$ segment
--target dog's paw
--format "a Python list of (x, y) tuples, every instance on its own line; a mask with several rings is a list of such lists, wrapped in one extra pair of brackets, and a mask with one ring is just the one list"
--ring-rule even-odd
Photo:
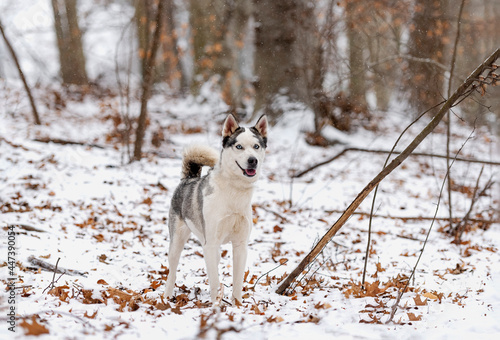
[(169, 294), (168, 292), (164, 292), (162, 295), (162, 298), (166, 301), (168, 301), (172, 299), (173, 295), (174, 294)]

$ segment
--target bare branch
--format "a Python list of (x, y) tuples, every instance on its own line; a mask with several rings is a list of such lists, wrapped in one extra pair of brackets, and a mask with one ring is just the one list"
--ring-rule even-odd
[[(327, 164), (339, 158), (348, 152), (364, 152), (368, 153), (389, 154), (400, 154), (400, 151), (393, 151), (383, 150), (369, 149), (357, 148), (353, 147), (351, 148), (346, 148), (338, 153), (334, 156), (324, 161), (318, 163), (298, 173), (293, 175), (294, 178), (298, 178), (303, 176), (309, 172), (319, 167)], [(494, 161), (490, 161), (462, 158), (458, 157), (454, 160), (463, 162), (483, 164), (487, 165), (500, 166), (500, 162)], [(410, 157), (411, 156), (430, 157), (443, 159), (447, 159), (447, 155), (440, 155), (428, 153), (411, 153)]]
[(15, 63), (27, 94), (30, 102), (34, 119), (36, 125), (40, 125), (41, 123), (34, 99), (31, 92), (30, 88), (25, 77), (14, 49), (6, 35), (4, 31), (3, 25), (0, 20), (0, 32), (11, 55)]

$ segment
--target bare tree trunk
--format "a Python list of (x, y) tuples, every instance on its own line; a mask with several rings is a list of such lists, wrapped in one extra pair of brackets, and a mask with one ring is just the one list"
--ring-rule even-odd
[[(449, 30), (449, 23), (446, 16), (447, 0), (416, 0), (415, 3), (413, 22), (410, 32), (409, 45), (409, 55), (413, 57), (432, 60), (442, 64), (446, 64), (445, 51), (446, 46), (444, 42)], [(406, 87), (409, 94), (409, 102), (416, 112), (422, 111), (439, 103), (444, 96), (444, 72), (430, 63), (425, 63), (418, 61), (414, 61), (410, 59), (408, 63), (409, 69), (407, 73), (411, 78), (406, 78)]]
[(365, 81), (365, 72), (363, 55), (364, 53), (364, 40), (361, 31), (360, 23), (364, 21), (360, 19), (359, 0), (349, 0), (346, 5), (347, 27), (347, 33), (349, 44), (349, 65), (350, 69), (349, 76), (349, 101), (352, 107), (357, 108), (362, 108), (366, 106), (366, 101), (365, 94), (366, 90)]
[(143, 79), (140, 115), (139, 114), (138, 125), (136, 131), (136, 138), (134, 148), (133, 160), (140, 160), (142, 157), (142, 150), (147, 120), (147, 106), (151, 93), (153, 83), (153, 79), (156, 56), (160, 43), (160, 35), (162, 27), (162, 18), (165, 10), (166, 0), (160, 0), (158, 5), (156, 19), (156, 27), (150, 49), (146, 52), (147, 58), (146, 57), (145, 73)]
[(14, 49), (6, 35), (4, 31), (2, 24), (0, 20), (0, 32), (11, 55), (15, 63), (27, 94), (30, 102), (34, 119), (36, 125), (40, 125), (41, 123), (35, 103), (29, 86), (23, 72), (16, 54)]
[(194, 59), (194, 71), (191, 89), (193, 94), (198, 94), (200, 85), (214, 75), (219, 77), (218, 82), (221, 88), (224, 101), (231, 107), (234, 113), (242, 108), (242, 98), (247, 83), (242, 74), (242, 68), (239, 62), (241, 56), (252, 5), (251, 1), (213, 0), (190, 0), (190, 23), (192, 31)]
[(153, 18), (153, 13), (151, 13), (151, 9), (152, 5), (150, 0), (134, 0), (135, 11), (135, 15), (134, 17), (136, 24), (139, 52), (139, 57), (141, 65), (141, 75), (144, 77), (146, 70), (147, 51), (149, 51), (150, 36), (150, 23)]
[(162, 78), (166, 80), (172, 86), (174, 81), (178, 81), (181, 94), (183, 93), (188, 89), (189, 81), (182, 67), (180, 59), (181, 57), (178, 48), (178, 37), (176, 32), (175, 21), (174, 17), (176, 12), (175, 4), (173, 0), (167, 0), (164, 17), (165, 23), (165, 28), (164, 30), (167, 37), (163, 46), (163, 56), (161, 63), (165, 74)]
[(61, 0), (52, 0), (52, 5), (55, 23), (55, 29), (59, 54), (61, 76), (64, 84), (69, 84), (84, 85), (88, 84), (88, 79), (85, 67), (85, 56), (83, 50), (81, 31), (78, 24), (77, 5), (77, 0), (64, 0), (62, 5)]
[(317, 79), (318, 75), (317, 71), (322, 65), (317, 64), (319, 59), (317, 53), (321, 53), (318, 30), (313, 6), (307, 0), (255, 0), (256, 39), (255, 72), (257, 79), (255, 83), (255, 100), (254, 115), (262, 109), (273, 124), (283, 115), (282, 108), (274, 106), (277, 96), (286, 96), (292, 100), (300, 101), (314, 107), (311, 95), (322, 91), (322, 81)]

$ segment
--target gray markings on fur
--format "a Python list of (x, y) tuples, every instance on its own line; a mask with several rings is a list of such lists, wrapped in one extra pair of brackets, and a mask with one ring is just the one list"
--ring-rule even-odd
[(209, 174), (202, 177), (183, 179), (175, 191), (172, 198), (169, 219), (169, 229), (170, 237), (173, 237), (176, 217), (186, 223), (186, 219), (192, 222), (192, 223), (198, 230), (203, 236), (203, 241), (206, 240), (205, 230), (206, 230), (204, 217), (203, 216), (203, 201), (205, 197), (211, 194), (214, 190), (209, 183)]
[(260, 146), (261, 147), (265, 149), (267, 146), (267, 137), (263, 137), (255, 127), (251, 127), (250, 130), (254, 135), (257, 139)]
[(235, 131), (231, 136), (227, 136), (223, 138), (223, 148), (227, 148), (231, 147), (236, 143), (237, 139), (238, 136), (245, 131), (245, 128), (243, 127), (238, 127)]
[[(246, 128), (240, 127), (230, 136), (228, 136), (224, 137), (223, 142), (223, 148), (228, 148), (233, 146), (237, 143), (237, 139), (240, 134), (244, 132)], [(267, 147), (267, 137), (263, 137), (255, 127), (254, 127), (249, 128), (249, 129), (257, 139), (260, 146), (260, 147), (265, 148)]]

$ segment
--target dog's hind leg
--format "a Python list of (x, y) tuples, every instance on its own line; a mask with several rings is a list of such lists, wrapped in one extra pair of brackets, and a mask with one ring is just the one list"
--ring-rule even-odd
[(232, 244), (233, 252), (233, 292), (232, 294), (233, 300), (237, 300), (240, 303), (242, 303), (242, 293), (243, 287), (244, 273), (247, 256), (247, 245), (245, 241), (241, 242)]
[(177, 267), (179, 263), (180, 256), (185, 244), (189, 238), (191, 232), (187, 226), (182, 221), (178, 220), (175, 224), (174, 232), (171, 236), (168, 256), (169, 266), (169, 272), (166, 284), (165, 285), (165, 291), (163, 295), (165, 299), (172, 297), (175, 284), (176, 277)]
[(216, 245), (205, 245), (203, 251), (204, 249), (204, 256), (206, 264), (209, 283), (210, 289), (210, 295), (212, 303), (216, 303), (218, 293), (219, 285), (219, 277), (218, 268), (220, 260), (220, 246)]

